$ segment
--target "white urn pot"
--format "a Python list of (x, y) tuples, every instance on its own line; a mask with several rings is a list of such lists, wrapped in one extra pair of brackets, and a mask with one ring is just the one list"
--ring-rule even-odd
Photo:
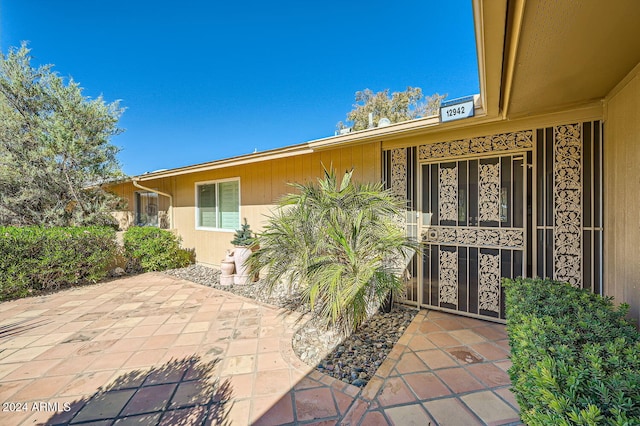
[(223, 260), (221, 263), (221, 268), (220, 266), (221, 271), (221, 275), (226, 277), (229, 276), (233, 275), (235, 267), (235, 263), (232, 259), (231, 261)]
[(236, 246), (234, 252), (234, 258), (236, 275), (234, 277), (234, 284), (239, 285), (243, 285), (249, 282), (248, 266), (246, 265), (246, 261), (252, 252), (251, 247)]

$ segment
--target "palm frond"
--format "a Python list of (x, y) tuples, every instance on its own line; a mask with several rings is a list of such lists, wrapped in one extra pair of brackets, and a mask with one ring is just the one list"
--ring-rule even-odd
[(395, 219), (404, 213), (404, 204), (390, 191), (384, 189), (381, 183), (356, 183), (353, 179), (353, 170), (347, 171), (339, 183), (333, 169), (324, 168), (324, 177), (315, 183), (291, 183), (296, 192), (284, 196), (262, 232), (257, 235), (259, 248), (248, 260), (251, 272), (267, 270), (262, 274), (269, 291), (282, 284), (299, 292), (326, 325), (336, 327), (345, 332), (355, 329), (382, 303), (389, 292), (400, 293), (403, 285), (401, 277), (406, 257), (419, 249), (418, 243), (407, 238), (403, 229)]

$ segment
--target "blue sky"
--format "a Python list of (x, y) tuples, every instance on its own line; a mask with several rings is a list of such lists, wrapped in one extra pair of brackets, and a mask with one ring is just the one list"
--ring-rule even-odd
[(61, 76), (72, 76), (84, 89), (85, 97), (103, 95), (106, 101), (120, 100), (126, 110), (119, 123), (126, 131), (111, 141), (122, 149), (118, 157), (125, 173), (135, 175), (154, 170), (177, 167), (300, 143), (333, 135), (337, 124), (353, 106), (355, 92), (362, 89), (402, 91), (408, 86), (421, 87), (426, 94), (447, 93), (450, 99), (479, 93), (471, 0), (425, 1), (400, 0), (395, 2), (326, 0), (321, 2), (281, 1), (264, 2), (129, 0), (0, 0), (0, 47), (2, 52), (27, 40), (36, 65), (50, 63)]

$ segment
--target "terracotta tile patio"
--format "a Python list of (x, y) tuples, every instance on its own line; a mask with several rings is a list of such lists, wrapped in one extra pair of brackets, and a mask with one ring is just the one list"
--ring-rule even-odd
[(517, 405), (509, 389), (509, 355), (504, 326), (432, 311), (420, 311), (364, 390), (335, 380), (302, 363), (293, 353), (290, 340), (304, 316), (155, 272), (38, 297), (0, 303), (0, 402), (4, 403), (0, 416), (1, 425), (64, 424), (200, 424), (275, 425), (279, 424), (410, 425), (500, 425), (519, 424)]

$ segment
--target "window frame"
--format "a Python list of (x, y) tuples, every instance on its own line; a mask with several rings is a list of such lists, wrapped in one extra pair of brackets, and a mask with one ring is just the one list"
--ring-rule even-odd
[[(195, 229), (205, 231), (225, 232), (234, 233), (238, 229), (240, 229), (241, 221), (241, 188), (240, 177), (229, 178), (195, 182)], [(216, 201), (215, 209), (216, 225), (219, 225), (218, 221), (219, 215), (219, 197), (220, 193), (218, 184), (226, 182), (231, 182), (234, 181), (238, 183), (238, 223), (235, 229), (231, 229), (221, 228), (217, 226), (215, 227), (208, 227), (199, 225), (200, 211), (199, 186), (215, 185), (215, 203)]]
[[(159, 194), (155, 192), (146, 190), (139, 190), (134, 192), (134, 226), (153, 227), (160, 228), (160, 215)], [(155, 214), (155, 224), (144, 224), (139, 220), (142, 215), (140, 210), (142, 206), (142, 197), (148, 197), (155, 198), (156, 201), (154, 205), (156, 210)], [(149, 216), (154, 216), (150, 212), (145, 214)], [(147, 204), (147, 208), (150, 204)]]

